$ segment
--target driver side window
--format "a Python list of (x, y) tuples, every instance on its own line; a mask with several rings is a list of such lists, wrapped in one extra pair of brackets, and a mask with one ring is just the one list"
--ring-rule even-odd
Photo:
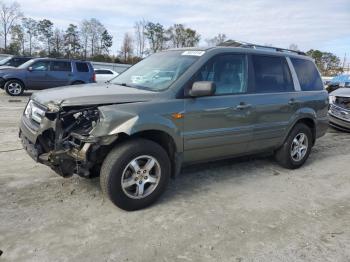
[(234, 94), (245, 93), (247, 90), (247, 60), (245, 55), (235, 54), (230, 54), (226, 55), (220, 55), (213, 58), (209, 61), (199, 70), (195, 76), (194, 81), (210, 81), (214, 82), (216, 86), (216, 90), (215, 95)]
[(35, 63), (30, 67), (32, 67), (32, 71), (48, 71), (49, 65), (49, 61), (39, 61)]

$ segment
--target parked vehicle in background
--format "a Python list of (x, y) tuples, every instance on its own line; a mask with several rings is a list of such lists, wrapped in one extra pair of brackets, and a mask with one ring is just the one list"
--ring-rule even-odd
[(322, 76), (322, 81), (325, 87), (328, 86), (329, 82), (330, 83), (333, 78), (334, 77)]
[(106, 84), (95, 84), (88, 88), (84, 86), (49, 90), (33, 94), (24, 111), (19, 132), (24, 147), (34, 160), (51, 167), (57, 174), (66, 177), (76, 174), (85, 177), (100, 175), (101, 190), (115, 205), (126, 210), (140, 209), (152, 204), (164, 191), (171, 176), (175, 176), (183, 165), (268, 151), (274, 153), (276, 160), (284, 167), (292, 169), (301, 167), (306, 161), (317, 138), (325, 135), (328, 125), (328, 94), (324, 89), (320, 75), (312, 59), (300, 52), (241, 43), (238, 49), (231, 40), (226, 48), (221, 46), (205, 49), (177, 49), (158, 52), (141, 61)]
[(326, 90), (330, 93), (338, 89), (339, 88), (345, 88), (343, 87), (349, 88), (350, 86), (350, 74), (344, 74), (333, 77), (330, 81), (329, 81), (326, 87)]
[(70, 85), (82, 84), (95, 82), (95, 75), (94, 70), (90, 62), (74, 60), (43, 58), (36, 58), (28, 61), (17, 68), (0, 70), (0, 88), (3, 88), (10, 96), (19, 96), (26, 90), (40, 90), (48, 88)]
[(0, 70), (2, 69), (15, 68), (21, 65), (31, 59), (33, 59), (33, 57), (28, 57), (14, 56), (10, 56), (1, 60), (0, 61)]
[(115, 77), (119, 75), (118, 73), (112, 70), (108, 69), (95, 69), (96, 78), (96, 82), (105, 82), (110, 80)]
[(341, 130), (350, 132), (350, 88), (340, 88), (330, 93), (329, 98), (330, 103), (329, 112), (329, 117), (330, 125), (335, 128)]

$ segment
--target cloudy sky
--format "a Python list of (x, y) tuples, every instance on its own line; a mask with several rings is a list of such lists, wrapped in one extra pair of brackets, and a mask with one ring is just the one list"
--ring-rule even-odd
[(49, 18), (59, 27), (63, 28), (70, 23), (79, 24), (80, 20), (94, 17), (100, 20), (114, 36), (115, 44), (112, 51), (116, 53), (125, 32), (133, 32), (133, 26), (136, 21), (143, 18), (148, 21), (159, 22), (166, 26), (176, 23), (182, 23), (197, 30), (201, 36), (201, 45), (205, 45), (205, 39), (224, 32), (229, 38), (238, 40), (263, 44), (271, 44), (275, 46), (287, 47), (292, 43), (296, 43), (302, 51), (312, 48), (333, 52), (343, 58), (345, 51), (350, 57), (350, 0), (225, 0), (208, 1), (204, 0), (76, 0), (16, 0), (20, 4), (24, 15), (38, 19)]

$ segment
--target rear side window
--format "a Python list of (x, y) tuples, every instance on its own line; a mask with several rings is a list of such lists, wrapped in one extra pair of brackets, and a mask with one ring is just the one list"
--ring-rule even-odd
[(70, 73), (71, 69), (71, 64), (70, 62), (60, 61), (53, 61), (51, 67), (51, 71), (69, 71)]
[(98, 74), (113, 74), (111, 71), (107, 70), (95, 70), (95, 73)]
[(300, 85), (302, 91), (306, 91), (323, 90), (323, 84), (316, 67), (314, 63), (313, 62), (308, 60), (295, 58), (291, 58), (292, 63), (296, 72)]
[(87, 63), (81, 62), (76, 62), (76, 67), (78, 72), (89, 72), (89, 68)]
[(283, 57), (267, 56), (263, 56), (253, 55), (252, 59), (253, 63), (254, 72), (255, 88), (255, 92), (258, 93), (286, 92), (294, 91), (293, 83), (289, 68), (285, 58)]

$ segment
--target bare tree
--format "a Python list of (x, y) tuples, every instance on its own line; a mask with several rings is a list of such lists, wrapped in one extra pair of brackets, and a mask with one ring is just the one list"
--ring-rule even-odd
[(298, 51), (299, 49), (297, 44), (293, 43), (291, 45), (290, 43), (289, 49), (294, 51)]
[(52, 38), (54, 34), (53, 27), (53, 22), (47, 19), (43, 19), (38, 22), (38, 30), (40, 37), (43, 42), (43, 43), (47, 45), (47, 54), (50, 55), (51, 51)]
[(218, 34), (218, 35), (212, 38), (204, 40), (208, 43), (207, 44), (209, 47), (216, 46), (226, 41), (227, 40), (227, 36), (225, 34), (221, 33)]
[(133, 53), (133, 40), (130, 34), (126, 33), (125, 33), (120, 53), (122, 58), (124, 59), (124, 62), (127, 62), (132, 55)]
[(83, 47), (84, 59), (88, 58), (87, 57), (87, 52), (89, 39), (90, 33), (90, 26), (91, 26), (88, 20), (83, 20), (80, 26), (80, 31), (81, 37), (83, 41), (82, 45)]
[(63, 56), (64, 46), (64, 32), (61, 30), (57, 28), (54, 31), (52, 39), (53, 48), (52, 55), (55, 57), (59, 57)]
[(135, 39), (137, 50), (137, 56), (142, 58), (145, 52), (146, 36), (146, 26), (147, 22), (143, 19), (135, 23), (134, 30), (135, 28)]
[(103, 33), (106, 29), (102, 24), (100, 21), (95, 18), (91, 18), (90, 20), (83, 20), (82, 24), (81, 25), (81, 36), (83, 40), (84, 54), (84, 58), (88, 57), (87, 56), (87, 50), (90, 45), (90, 57), (94, 56), (96, 49), (100, 52), (99, 43)]
[(0, 33), (4, 36), (4, 48), (6, 53), (8, 42), (8, 37), (17, 21), (22, 17), (22, 14), (20, 10), (20, 5), (16, 2), (11, 3), (13, 4), (8, 5), (5, 3), (1, 1), (0, 4), (0, 21), (1, 29)]
[(35, 39), (32, 39), (38, 36), (38, 34), (37, 21), (31, 18), (23, 18), (22, 20), (22, 24), (28, 37), (29, 47), (29, 53), (30, 57), (32, 55), (33, 41)]

